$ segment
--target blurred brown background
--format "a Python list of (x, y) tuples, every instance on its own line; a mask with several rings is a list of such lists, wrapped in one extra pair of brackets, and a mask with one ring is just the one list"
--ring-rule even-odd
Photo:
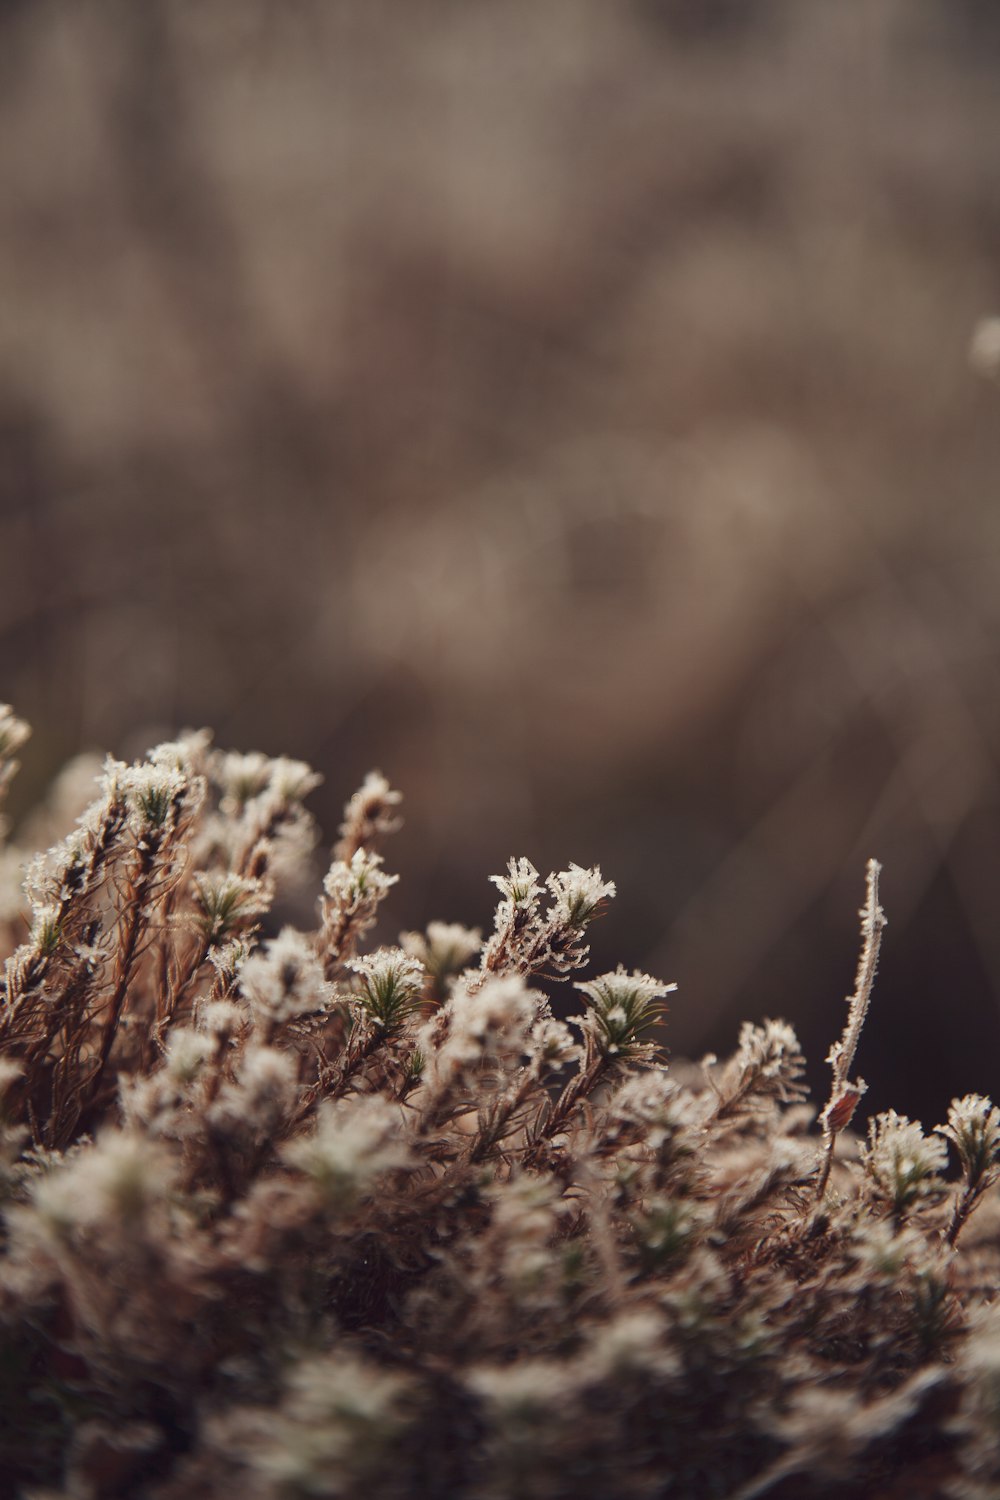
[(969, 334), (1000, 302), (1000, 24), (993, 0), (545, 0), (357, 0), (6, 2), (0, 5), (0, 691), (35, 725), (15, 812), (79, 746), (131, 754), (178, 725), (210, 723), (222, 745), (301, 755), (328, 777), (314, 804), (332, 837), (342, 801), (372, 764), (405, 790), (409, 819), (388, 860), (401, 873), (391, 930), (436, 916), (489, 923), (492, 872), (522, 851), (543, 868), (599, 860), (621, 897), (595, 937), (598, 961), (640, 964), (681, 985), (670, 1024), (676, 1051), (731, 1046), (742, 1017), (785, 1014), (800, 1028), (818, 1079), (852, 982), (865, 856), (880, 856), (890, 919), (876, 1004), (859, 1060), (874, 1102), (940, 1118), (950, 1092), (1000, 1087), (999, 388), (969, 372)]

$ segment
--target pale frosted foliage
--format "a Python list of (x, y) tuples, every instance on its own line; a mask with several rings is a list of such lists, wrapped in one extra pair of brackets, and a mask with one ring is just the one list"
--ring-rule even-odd
[(214, 774), (223, 794), (223, 805), (240, 810), (251, 800), (262, 795), (270, 787), (272, 763), (268, 757), (259, 752), (241, 753), (229, 752), (216, 757), (214, 764)]
[(214, 758), (213, 773), (223, 793), (223, 806), (238, 811), (254, 800), (267, 798), (275, 802), (300, 803), (323, 779), (304, 762), (284, 757), (272, 759), (258, 752), (242, 753), (229, 752)]
[(148, 751), (147, 759), (153, 766), (181, 771), (188, 778), (209, 774), (211, 767), (211, 732), (203, 729), (188, 731), (175, 740), (162, 742)]
[(1000, 1483), (1000, 1305), (995, 1304), (977, 1314), (966, 1349), (963, 1377), (962, 1405), (955, 1425), (964, 1437), (962, 1457), (968, 1484), (955, 1487), (954, 1494), (972, 1500), (992, 1500)]
[(397, 948), (381, 948), (372, 954), (349, 962), (348, 967), (358, 975), (360, 983), (356, 998), (359, 1009), (370, 1023), (387, 1031), (396, 1030), (418, 1006), (426, 973), (419, 961)]
[(360, 845), (349, 860), (335, 860), (324, 879), (324, 898), (321, 905), (323, 919), (322, 946), (331, 959), (342, 958), (371, 930), (377, 920), (379, 907), (399, 877), (383, 872), (381, 856)]
[(175, 1169), (168, 1152), (138, 1132), (110, 1130), (103, 1133), (91, 1149), (77, 1153), (68, 1164), (42, 1176), (33, 1190), (33, 1201), (42, 1219), (58, 1233), (67, 1235), (101, 1228), (113, 1230), (113, 1220), (130, 1227), (141, 1221), (151, 1206), (159, 1202), (170, 1187)]
[(709, 1216), (698, 1204), (678, 1195), (644, 1191), (631, 1223), (642, 1264), (650, 1269), (661, 1269), (673, 1263), (678, 1263), (699, 1243), (705, 1232)]
[(153, 764), (129, 766), (110, 760), (105, 769), (105, 787), (109, 797), (121, 797), (127, 806), (130, 824), (137, 838), (141, 839), (168, 834), (176, 825), (185, 801), (201, 797), (201, 783), (192, 782), (182, 770)]
[(795, 1031), (785, 1022), (766, 1020), (761, 1027), (747, 1021), (741, 1028), (736, 1062), (740, 1070), (757, 1076), (765, 1087), (784, 1103), (800, 1097), (806, 1092), (799, 1078), (805, 1065)]
[[(857, 975), (821, 1120), (805, 1102), (801, 1049), (785, 1021), (746, 1022), (727, 1063), (668, 1064), (658, 1044), (671, 985), (625, 965), (584, 977), (590, 926), (615, 890), (599, 869), (572, 865), (545, 878), (523, 857), (501, 874), (491, 937), (443, 920), (371, 953), (363, 941), (394, 882), (374, 845), (396, 825), (399, 796), (376, 774), (352, 797), (321, 893), (305, 796), (317, 778), (301, 761), (215, 752), (201, 731), (158, 746), (136, 766), (112, 762), (74, 830), (48, 849), (9, 849), (27, 875), (23, 912), (7, 934), (0, 983), (0, 1471), (11, 1494), (147, 1499), (404, 1500), (423, 1494), (466, 1500), (688, 1500), (889, 1495), (993, 1500), (999, 1485), (1000, 1339), (990, 1307), (1000, 1280), (1000, 1111), (979, 1094), (957, 1099), (934, 1134), (890, 1111), (871, 1122), (867, 1146), (832, 1153), (863, 1093), (853, 1068), (884, 927), (875, 862), (869, 864)], [(277, 911), (317, 912), (311, 929), (258, 933), (272, 902)], [(0, 760), (23, 744), (23, 731), (0, 713)], [(942, 1177), (949, 1146), (961, 1171)]]
[(459, 983), (440, 1011), (420, 1029), (417, 1041), (424, 1064), (422, 1077), (429, 1097), (457, 1091), (473, 1096), (490, 1097), (529, 1062), (538, 1072), (557, 1073), (577, 1052), (567, 1028), (549, 1018), (544, 997), (528, 987), (518, 975), (489, 978), (478, 988)]
[[(561, 978), (584, 965), (590, 951), (584, 936), (588, 924), (602, 912), (608, 899), (616, 893), (613, 883), (603, 881), (599, 868), (585, 869), (573, 864), (566, 871), (548, 876), (544, 886), (539, 882), (539, 871), (524, 857), (509, 860), (507, 875), (490, 877), (503, 897), (497, 906), (493, 933), (481, 953), (481, 972), (494, 974), (515, 973)], [(541, 902), (546, 893), (550, 901), (546, 909)]]
[(737, 1050), (715, 1085), (717, 1096), (711, 1116), (716, 1120), (733, 1120), (774, 1103), (789, 1104), (805, 1099), (807, 1092), (803, 1079), (805, 1062), (794, 1030), (783, 1021), (766, 1020), (760, 1025), (748, 1022), (742, 1024)]
[(368, 773), (361, 787), (355, 792), (346, 805), (338, 843), (335, 850), (336, 859), (349, 863), (359, 848), (370, 848), (372, 844), (398, 830), (401, 825), (398, 809), (402, 801), (401, 793), (393, 789), (382, 773), (376, 770)]
[(701, 1121), (701, 1112), (696, 1101), (665, 1072), (654, 1068), (633, 1074), (612, 1094), (606, 1105), (607, 1127), (610, 1140), (640, 1141), (648, 1149), (658, 1152), (665, 1148), (689, 1151), (694, 1149)]
[(392, 1470), (392, 1437), (408, 1423), (405, 1400), (410, 1384), (403, 1375), (388, 1372), (354, 1355), (308, 1357), (295, 1366), (279, 1405), (273, 1410), (249, 1410), (213, 1424), (210, 1438), (220, 1451), (248, 1468), (247, 1484), (252, 1495), (336, 1497), (363, 1492), (354, 1485), (380, 1484)]
[(925, 1268), (931, 1257), (938, 1253), (936, 1247), (929, 1246), (926, 1237), (912, 1226), (896, 1227), (889, 1221), (867, 1221), (855, 1228), (852, 1238), (853, 1252), (864, 1275), (873, 1282), (888, 1281), (895, 1283), (906, 1272)]
[(243, 1029), (247, 1021), (247, 1014), (243, 1008), (230, 1000), (208, 1000), (199, 1008), (198, 1015), (199, 1026), (207, 1033), (223, 1037), (234, 1037)]
[(553, 897), (553, 912), (556, 919), (574, 927), (584, 926), (603, 903), (616, 895), (615, 883), (604, 881), (599, 867), (586, 869), (571, 863), (568, 870), (548, 876), (546, 883)]
[(507, 920), (513, 908), (519, 907), (531, 910), (536, 906), (543, 889), (539, 881), (539, 872), (526, 857), (510, 859), (506, 876), (496, 875), (489, 877), (501, 892), (503, 901), (497, 912), (496, 924), (498, 928)]
[(313, 949), (303, 934), (287, 926), (279, 936), (267, 944), (263, 951), (254, 952), (241, 963), (239, 970), (240, 986), (255, 1018), (260, 1022), (279, 1024), (323, 1010), (329, 1004), (333, 994), (332, 987), (325, 981), (322, 968)]
[[(0, 704), (0, 804), (4, 799), (8, 785), (18, 769), (18, 763), (15, 757), (30, 736), (30, 727), (17, 717), (9, 705)], [(0, 819), (0, 839), (6, 831), (5, 820)]]
[(486, 1060), (504, 1063), (519, 1059), (526, 1049), (528, 1035), (538, 1014), (540, 997), (515, 976), (489, 980), (475, 992), (459, 989), (449, 1003), (448, 1012), (451, 1024), (444, 1050), (449, 1062), (462, 1066)]
[(244, 1051), (236, 1078), (223, 1086), (209, 1113), (211, 1124), (225, 1133), (255, 1137), (269, 1136), (287, 1116), (293, 1105), (296, 1095), (296, 1070), (294, 1060), (288, 1053), (271, 1047), (255, 1045)]
[(24, 883), (24, 870), (22, 858), (19, 852), (0, 843), (0, 923), (13, 925), (20, 916), (24, 907), (23, 887)]
[(676, 989), (676, 985), (663, 983), (640, 971), (627, 972), (620, 964), (616, 970), (575, 986), (586, 997), (587, 1009), (580, 1021), (585, 1033), (599, 1052), (611, 1057), (641, 1056), (649, 1052), (651, 1045), (645, 1034), (661, 1020), (664, 1014), (663, 998)]
[(8, 1088), (22, 1075), (22, 1070), (19, 1064), (12, 1058), (0, 1057), (0, 1101)]
[(217, 983), (223, 987), (228, 994), (238, 983), (240, 972), (243, 964), (254, 950), (247, 938), (241, 939), (230, 939), (223, 943), (211, 946), (207, 954), (207, 959), (217, 976)]
[(276, 798), (288, 803), (300, 803), (322, 782), (322, 777), (305, 762), (285, 757), (279, 757), (272, 761), (270, 769), (270, 789)]
[(977, 1185), (986, 1177), (995, 1178), (997, 1169), (997, 1159), (1000, 1154), (1000, 1111), (986, 1098), (980, 1095), (970, 1094), (953, 1101), (949, 1109), (947, 1124), (936, 1127), (937, 1133), (945, 1137), (953, 1143), (960, 1159), (964, 1173), (971, 1185)]
[(218, 944), (235, 931), (268, 911), (271, 903), (271, 892), (263, 881), (241, 875), (232, 871), (196, 873), (193, 878), (193, 892), (198, 912), (197, 922), (208, 943)]
[(386, 874), (382, 869), (382, 857), (360, 847), (354, 854), (350, 862), (334, 861), (324, 880), (324, 892), (339, 909), (354, 909), (367, 898), (376, 904), (381, 898), (398, 880), (398, 876)]
[(566, 1024), (544, 1015), (532, 1025), (528, 1040), (528, 1052), (537, 1059), (542, 1072), (557, 1073), (580, 1059), (582, 1049), (574, 1040), (572, 1032)]
[(535, 1299), (541, 1291), (544, 1300), (548, 1295), (547, 1284), (556, 1263), (555, 1242), (564, 1208), (559, 1193), (551, 1183), (529, 1176), (521, 1176), (493, 1192), (493, 1222), (498, 1248), (498, 1262), (504, 1277), (518, 1297)]
[(940, 1175), (946, 1163), (946, 1146), (933, 1135), (926, 1136), (920, 1124), (891, 1110), (878, 1115), (869, 1123), (868, 1142), (861, 1152), (862, 1163), (878, 1196), (886, 1201), (898, 1212), (903, 1212), (940, 1193), (942, 1186)]
[(382, 1174), (411, 1163), (411, 1152), (405, 1137), (401, 1109), (379, 1096), (369, 1096), (326, 1103), (321, 1107), (315, 1129), (285, 1146), (282, 1152), (284, 1160), (307, 1178), (321, 1200), (336, 1207), (348, 1204), (369, 1190)]
[(209, 1036), (195, 1029), (177, 1027), (172, 1030), (165, 1057), (164, 1070), (167, 1076), (180, 1087), (188, 1086), (195, 1081), (214, 1050), (214, 1043)]
[(400, 935), (400, 944), (407, 953), (419, 959), (429, 974), (436, 979), (443, 979), (459, 973), (478, 953), (482, 944), (482, 933), (480, 929), (469, 929), (458, 923), (432, 921), (428, 925), (425, 933), (405, 932)]

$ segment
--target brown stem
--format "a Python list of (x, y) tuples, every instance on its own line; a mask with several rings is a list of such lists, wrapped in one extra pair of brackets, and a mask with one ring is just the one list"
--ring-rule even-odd
[(94, 1114), (100, 1086), (118, 1030), (139, 949), (140, 939), (146, 924), (145, 904), (150, 889), (159, 846), (151, 843), (140, 850), (140, 859), (126, 905), (115, 984), (106, 1007), (106, 1018), (95, 1065), (89, 1079), (88, 1098), (77, 1121), (78, 1129), (87, 1129), (90, 1117)]

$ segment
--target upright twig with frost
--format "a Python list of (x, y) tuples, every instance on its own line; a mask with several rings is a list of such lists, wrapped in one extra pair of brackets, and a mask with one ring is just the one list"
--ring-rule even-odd
[(887, 920), (879, 901), (879, 877), (882, 866), (874, 859), (869, 859), (866, 869), (866, 900), (859, 913), (861, 920), (861, 949), (853, 994), (848, 999), (848, 1016), (842, 1036), (831, 1048), (827, 1058), (833, 1074), (829, 1099), (819, 1118), (825, 1142), (816, 1187), (816, 1197), (819, 1201), (825, 1195), (832, 1166), (837, 1137), (851, 1122), (857, 1105), (868, 1087), (860, 1076), (852, 1081), (850, 1075), (870, 1003), (876, 974), (882, 933)]

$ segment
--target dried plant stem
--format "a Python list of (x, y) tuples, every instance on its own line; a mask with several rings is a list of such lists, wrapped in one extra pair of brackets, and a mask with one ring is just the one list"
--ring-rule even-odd
[(852, 1082), (849, 1078), (870, 1004), (877, 969), (882, 933), (887, 919), (879, 901), (879, 877), (882, 866), (872, 857), (866, 866), (866, 901), (859, 913), (861, 920), (861, 947), (854, 991), (848, 999), (848, 1016), (843, 1034), (828, 1055), (833, 1074), (829, 1099), (820, 1117), (824, 1140), (823, 1153), (816, 1188), (817, 1202), (824, 1197), (831, 1172), (837, 1136), (849, 1123), (866, 1086), (861, 1078)]
[(956, 1199), (951, 1220), (945, 1238), (948, 1246), (954, 1246), (964, 1226), (982, 1195), (987, 1184), (971, 1184), (966, 1186)]
[(551, 1110), (545, 1105), (543, 1111), (535, 1125), (525, 1159), (525, 1166), (536, 1166), (543, 1155), (543, 1144), (564, 1130), (577, 1107), (588, 1098), (609, 1069), (611, 1062), (603, 1053), (595, 1052), (587, 1061), (581, 1070), (566, 1084)]
[(142, 940), (147, 930), (154, 901), (159, 842), (152, 841), (138, 849), (138, 859), (128, 887), (121, 924), (113, 988), (103, 1008), (104, 1019), (94, 1065), (89, 1076), (84, 1102), (81, 1108), (81, 1119), (94, 1106), (119, 1027), (137, 962), (142, 952)]
[(529, 1070), (519, 1084), (491, 1107), (480, 1111), (479, 1126), (468, 1159), (470, 1163), (476, 1163), (489, 1156), (493, 1148), (506, 1134), (508, 1126), (539, 1086), (537, 1072)]

